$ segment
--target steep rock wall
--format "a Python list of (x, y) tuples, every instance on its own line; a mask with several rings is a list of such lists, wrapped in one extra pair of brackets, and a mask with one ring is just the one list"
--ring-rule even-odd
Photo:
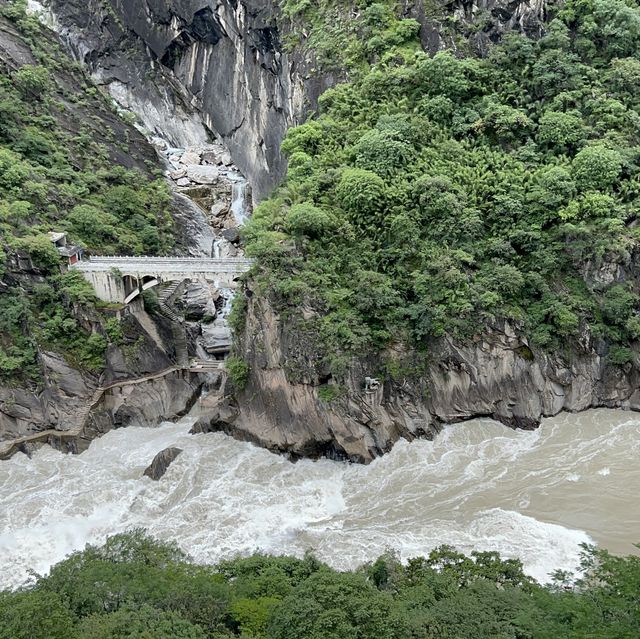
[(420, 363), (424, 373), (417, 375), (379, 377), (380, 388), (369, 391), (365, 390), (365, 378), (380, 372), (380, 360), (353, 361), (332, 401), (323, 401), (319, 388), (330, 388), (333, 382), (323, 368), (323, 354), (310, 348), (312, 341), (288, 320), (281, 320), (266, 301), (252, 298), (249, 303), (245, 332), (240, 346), (241, 354), (251, 366), (249, 381), (244, 391), (229, 389), (228, 411), (213, 413), (211, 429), (225, 431), (239, 438), (256, 442), (272, 450), (289, 453), (294, 457), (327, 455), (365, 463), (389, 450), (399, 438), (431, 437), (442, 425), (482, 416), (494, 418), (511, 427), (530, 429), (537, 427), (542, 417), (555, 415), (562, 411), (581, 411), (591, 407), (604, 407), (640, 410), (640, 372), (630, 364), (624, 368), (609, 365), (598, 343), (585, 336), (581, 343), (564, 352), (546, 353), (531, 347), (526, 338), (507, 324), (495, 325), (473, 339), (461, 344), (448, 337), (433, 344)]
[(204, 387), (219, 386), (221, 373), (194, 372), (182, 370), (173, 370), (147, 379), (116, 384), (104, 390), (98, 390), (99, 396), (89, 405), (75, 406), (74, 426), (62, 431), (58, 422), (52, 423), (50, 428), (21, 437), (14, 437), (6, 442), (0, 441), (0, 459), (7, 459), (19, 451), (28, 454), (46, 443), (63, 452), (81, 453), (88, 448), (92, 440), (114, 429), (129, 426), (155, 426), (164, 421), (177, 419), (189, 412), (199, 398)]
[[(289, 53), (282, 47), (289, 29), (274, 0), (108, 0), (44, 0), (50, 10), (49, 21), (99, 81), (105, 84), (120, 103), (141, 115), (148, 129), (182, 147), (202, 144), (210, 131), (221, 137), (230, 150), (237, 165), (251, 182), (257, 200), (264, 198), (284, 177), (286, 164), (279, 147), (288, 128), (305, 120), (316, 106), (319, 95), (339, 80), (339, 73), (317, 71), (312, 50), (304, 52), (304, 45)], [(508, 31), (519, 31), (535, 36), (542, 34), (548, 0), (461, 0), (445, 1), (403, 0), (402, 11), (420, 22), (424, 49), (434, 52), (447, 46), (453, 50), (470, 47), (481, 53)]]
[(280, 153), (280, 144), (287, 129), (302, 119), (306, 111), (307, 93), (316, 94), (323, 89), (314, 82), (314, 90), (306, 92), (298, 69), (302, 61), (291, 59), (282, 49), (274, 4), (268, 0), (142, 0), (138, 2), (110, 1), (50, 0), (50, 22), (66, 40), (79, 58), (85, 62), (99, 81), (107, 85), (118, 101), (143, 115), (147, 127), (179, 146), (200, 145), (207, 135), (202, 123), (221, 137), (230, 150), (236, 163), (251, 182), (257, 199), (265, 196), (283, 177), (286, 165)]

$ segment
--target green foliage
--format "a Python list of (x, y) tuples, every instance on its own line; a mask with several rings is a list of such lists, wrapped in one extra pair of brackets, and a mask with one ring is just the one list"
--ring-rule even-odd
[(393, 601), (390, 595), (380, 591), (361, 574), (340, 573), (318, 570), (292, 592), (275, 614), (271, 627), (271, 636), (275, 639), (314, 639), (318, 638), (335, 639), (363, 638), (380, 639), (395, 637), (401, 637), (399, 620), (393, 613)]
[(207, 639), (208, 635), (198, 626), (192, 624), (175, 613), (159, 610), (146, 605), (133, 608), (123, 607), (109, 614), (94, 614), (84, 619), (79, 626), (78, 639)]
[(574, 158), (572, 165), (574, 175), (579, 186), (586, 190), (605, 190), (612, 187), (621, 170), (622, 160), (618, 152), (607, 148), (601, 145), (594, 145), (581, 150)]
[(245, 325), (248, 303), (246, 296), (242, 295), (238, 295), (233, 298), (231, 313), (230, 311), (227, 321), (229, 325), (235, 334), (239, 334)]
[(28, 254), (36, 268), (47, 273), (52, 273), (59, 269), (60, 262), (60, 258), (56, 250), (49, 239), (47, 235), (33, 235), (13, 240), (13, 244), (16, 250)]
[[(637, 249), (640, 236), (633, 227), (640, 196), (637, 180), (640, 115), (640, 64), (638, 54), (640, 7), (624, 0), (567, 0), (555, 13), (542, 38), (535, 40), (511, 32), (482, 58), (443, 51), (429, 57), (420, 48), (411, 24), (399, 15), (392, 2), (308, 3), (283, 2), (296, 33), (311, 33), (296, 45), (314, 49), (321, 39), (343, 42), (331, 59), (348, 70), (350, 82), (333, 87), (320, 97), (318, 118), (290, 131), (282, 147), (292, 162), (286, 182), (270, 201), (263, 203), (246, 229), (248, 252), (258, 259), (256, 284), (283, 314), (299, 317), (303, 308), (314, 308), (315, 350), (326, 353), (335, 377), (353, 355), (373, 354), (397, 341), (421, 351), (447, 332), (463, 340), (497, 319), (506, 319), (528, 333), (535, 348), (567, 347), (585, 333), (605, 337), (615, 352), (629, 357), (629, 342), (640, 337), (640, 300), (628, 297), (622, 314), (608, 312), (612, 293), (594, 283), (592, 270), (627, 261)], [(354, 34), (366, 35), (363, 50), (351, 45)], [(347, 5), (355, 7), (347, 26), (343, 13)]]
[(415, 557), (402, 564), (390, 553), (355, 571), (337, 572), (307, 554), (303, 559), (257, 555), (225, 561), (215, 566), (194, 565), (176, 546), (155, 541), (139, 529), (109, 538), (103, 547), (90, 546), (53, 567), (49, 576), (18, 592), (0, 592), (0, 639), (224, 639), (238, 638), (290, 639), (491, 639), (511, 637), (525, 639), (601, 639), (635, 637), (640, 623), (640, 609), (636, 603), (640, 588), (640, 558), (611, 556), (607, 551), (585, 545), (578, 578), (558, 572), (547, 587), (525, 576), (518, 560), (503, 560), (496, 552), (476, 552), (467, 557), (447, 545), (434, 550), (426, 557)]
[(328, 233), (335, 229), (336, 224), (332, 216), (323, 210), (309, 203), (301, 203), (291, 207), (287, 216), (287, 228), (289, 232), (315, 238)]
[[(55, 38), (34, 18), (25, 15), (26, 2), (15, 0), (0, 3), (0, 20), (16, 40), (16, 50), (6, 54), (18, 60), (32, 58), (39, 62), (14, 69), (10, 62), (0, 68), (0, 271), (0, 323), (4, 327), (0, 351), (0, 383), (40, 383), (36, 354), (39, 347), (61, 351), (72, 364), (97, 371), (103, 367), (107, 342), (99, 325), (103, 322), (96, 307), (95, 295), (79, 273), (60, 274), (66, 265), (46, 234), (51, 231), (67, 231), (69, 243), (81, 245), (93, 252), (105, 254), (142, 254), (165, 253), (172, 245), (171, 220), (167, 210), (171, 198), (165, 182), (150, 174), (125, 125), (118, 122), (109, 98), (104, 97), (77, 66), (60, 49)], [(125, 152), (133, 169), (117, 165)], [(111, 139), (115, 125), (123, 138), (114, 143)], [(20, 270), (32, 264), (34, 272), (27, 274)], [(112, 324), (110, 340), (119, 340)]]
[(384, 210), (386, 196), (386, 187), (384, 181), (377, 175), (369, 170), (358, 168), (344, 170), (336, 189), (336, 195), (338, 201), (354, 220), (359, 221), (366, 225)]
[(55, 593), (35, 590), (30, 592), (0, 593), (0, 639), (78, 639), (78, 634), (74, 627), (74, 617), (64, 601)]
[(105, 327), (105, 331), (107, 335), (110, 342), (115, 344), (120, 345), (124, 343), (124, 334), (121, 323), (117, 318), (112, 318), (106, 321)]
[(42, 99), (51, 88), (51, 79), (48, 71), (45, 67), (37, 66), (25, 65), (18, 70), (13, 76), (13, 83), (24, 99), (34, 99), (38, 100)]
[(344, 72), (345, 69), (359, 71), (365, 63), (377, 60), (386, 55), (401, 54), (418, 40), (420, 25), (415, 19), (406, 18), (397, 3), (387, 0), (376, 2), (358, 0), (354, 2), (335, 2), (331, 0), (279, 0), (283, 15), (291, 22), (286, 47), (291, 48), (298, 47), (310, 52), (320, 69)]
[(340, 387), (334, 384), (329, 384), (318, 387), (318, 396), (322, 401), (329, 402), (335, 401), (337, 399), (343, 394)]
[(250, 373), (250, 366), (243, 360), (236, 357), (230, 357), (225, 362), (225, 367), (234, 386), (239, 391), (244, 390), (248, 382)]
[(610, 350), (607, 358), (609, 362), (615, 366), (623, 366), (633, 361), (633, 352), (627, 347), (617, 345), (613, 345)]

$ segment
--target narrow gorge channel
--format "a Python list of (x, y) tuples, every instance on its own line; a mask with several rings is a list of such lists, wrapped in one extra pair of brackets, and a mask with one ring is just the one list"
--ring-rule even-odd
[[(351, 256), (337, 255), (346, 238), (363, 238), (353, 255), (368, 251), (389, 230), (384, 219), (368, 239), (353, 219), (340, 220), (332, 197), (341, 190), (352, 196), (342, 177), (366, 177), (382, 203), (406, 187), (419, 200), (434, 196), (438, 215), (453, 199), (446, 179), (399, 178), (356, 166), (367, 153), (367, 144), (337, 149), (339, 167), (327, 166), (315, 183), (285, 185), (254, 219), (264, 221), (264, 254), (245, 262), (258, 266), (243, 283), (201, 278), (146, 282), (141, 275), (114, 313), (139, 324), (142, 359), (132, 368), (121, 350), (108, 341), (105, 367), (84, 378), (64, 361), (53, 377), (63, 390), (53, 399), (41, 393), (46, 420), (9, 401), (11, 458), (0, 461), (0, 592), (29, 586), (67, 556), (118, 533), (143, 528), (160, 541), (174, 542), (200, 565), (259, 553), (304, 557), (308, 551), (337, 570), (353, 570), (389, 552), (405, 562), (447, 544), (467, 554), (487, 550), (521, 561), (526, 574), (545, 584), (556, 570), (576, 572), (584, 545), (594, 545), (618, 555), (639, 555), (640, 529), (640, 286), (626, 284), (636, 275), (640, 249), (629, 249), (627, 263), (587, 261), (579, 290), (621, 287), (610, 313), (628, 312), (623, 321), (608, 320), (620, 337), (613, 348), (581, 318), (578, 348), (548, 319), (549, 342), (540, 347), (524, 332), (522, 315), (484, 314), (487, 323), (468, 338), (436, 329), (427, 347), (411, 345), (407, 325), (384, 323), (393, 315), (417, 318), (432, 330), (429, 296), (453, 272), (462, 291), (475, 276), (476, 262), (461, 249), (454, 254), (464, 266), (441, 260), (439, 240), (407, 267), (407, 280), (422, 280), (422, 293), (402, 298), (381, 263), (394, 251), (361, 262), (348, 283)], [(141, 2), (139, 10), (125, 2), (91, 3), (88, 17), (80, 0), (28, 0), (28, 10), (56, 33), (122, 115), (150, 144), (149, 170), (169, 183), (175, 241), (170, 258), (231, 260), (252, 255), (250, 234), (239, 230), (287, 174), (286, 157), (279, 150), (287, 130), (305, 121), (326, 89), (341, 82), (339, 74), (314, 77), (316, 58), (296, 59), (307, 45), (283, 46), (276, 28), (282, 6), (256, 0)], [(292, 173), (311, 176), (322, 163), (314, 154), (335, 133), (312, 124), (299, 135), (307, 149), (293, 154)], [(80, 444), (38, 440), (38, 433), (67, 433), (88, 397), (113, 390), (105, 405), (88, 404)], [(498, 242), (483, 284), (504, 278), (517, 291), (531, 283), (501, 261), (503, 252), (519, 252)], [(368, 140), (397, 148), (415, 123), (378, 114), (381, 128)], [(362, 345), (361, 353), (336, 350), (334, 340), (319, 344), (325, 328), (333, 340), (342, 331), (346, 341), (387, 340), (378, 352)], [(413, 218), (394, 218), (398, 255), (411, 254)], [(162, 476), (152, 479), (145, 474), (160, 452), (178, 450)], [(416, 22), (426, 58), (425, 29), (413, 17), (423, 2), (402, 4), (402, 22)], [(241, 326), (231, 331), (232, 301), (244, 295)], [(310, 248), (331, 232), (320, 261), (309, 261)], [(374, 315), (372, 334), (354, 310), (359, 302)], [(630, 359), (613, 362), (615, 349), (629, 343)], [(365, 215), (358, 200), (353, 218), (379, 215), (380, 202)], [(243, 384), (235, 383), (230, 356), (244, 370)], [(554, 300), (548, 315), (572, 325)], [(460, 229), (485, 223), (474, 216), (461, 218)], [(424, 227), (459, 225), (436, 216)], [(180, 379), (153, 386), (164, 370)], [(487, 300), (500, 299), (478, 289), (469, 294)], [(425, 109), (443, 108), (437, 92)], [(401, 126), (397, 139), (383, 127)], [(53, 404), (62, 406), (51, 419), (46, 411)], [(341, 101), (339, 88), (326, 102)], [(81, 390), (63, 386), (70, 378)]]

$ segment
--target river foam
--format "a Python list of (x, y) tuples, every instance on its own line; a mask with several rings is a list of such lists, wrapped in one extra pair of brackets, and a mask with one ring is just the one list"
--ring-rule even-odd
[[(45, 446), (30, 459), (21, 454), (0, 464), (0, 588), (17, 586), (29, 579), (29, 570), (44, 574), (50, 566), (87, 543), (100, 543), (110, 534), (141, 525), (161, 539), (174, 539), (200, 563), (256, 551), (301, 554), (308, 548), (337, 568), (352, 568), (392, 548), (404, 558), (427, 553), (438, 544), (451, 544), (464, 551), (497, 549), (506, 557), (520, 557), (528, 573), (542, 581), (556, 568), (571, 570), (578, 564), (580, 544), (594, 540), (617, 551), (631, 552), (640, 530), (637, 495), (640, 491), (640, 470), (633, 467), (640, 449), (638, 437), (639, 417), (618, 411), (594, 411), (547, 420), (537, 432), (512, 431), (489, 420), (476, 420), (447, 428), (435, 441), (400, 442), (391, 453), (365, 467), (324, 460), (292, 463), (272, 453), (218, 434), (188, 435), (189, 421), (149, 429), (133, 428), (109, 432), (80, 456), (63, 455)], [(141, 475), (155, 454), (170, 445), (185, 449), (158, 483)]]

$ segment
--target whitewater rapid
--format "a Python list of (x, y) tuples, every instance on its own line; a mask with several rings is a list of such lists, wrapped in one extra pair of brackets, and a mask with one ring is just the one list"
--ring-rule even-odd
[[(447, 427), (434, 441), (400, 442), (389, 454), (364, 467), (325, 460), (291, 463), (283, 458), (221, 434), (188, 435), (190, 420), (153, 428), (131, 428), (109, 432), (80, 456), (64, 455), (45, 446), (30, 459), (21, 454), (0, 464), (0, 588), (15, 587), (29, 580), (29, 572), (46, 573), (50, 566), (87, 543), (101, 543), (108, 535), (134, 527), (145, 527), (158, 538), (175, 540), (198, 562), (209, 562), (259, 550), (300, 555), (309, 549), (336, 568), (352, 568), (392, 548), (404, 558), (427, 553), (438, 544), (451, 544), (463, 551), (497, 549), (506, 557), (520, 557), (528, 573), (542, 581), (554, 569), (574, 570), (579, 560), (579, 544), (596, 542), (616, 552), (630, 553), (640, 537), (640, 468), (638, 464), (640, 416), (620, 411), (598, 410), (546, 420), (537, 432), (512, 431), (487, 419)], [(142, 476), (156, 453), (171, 445), (184, 450), (158, 483)]]

